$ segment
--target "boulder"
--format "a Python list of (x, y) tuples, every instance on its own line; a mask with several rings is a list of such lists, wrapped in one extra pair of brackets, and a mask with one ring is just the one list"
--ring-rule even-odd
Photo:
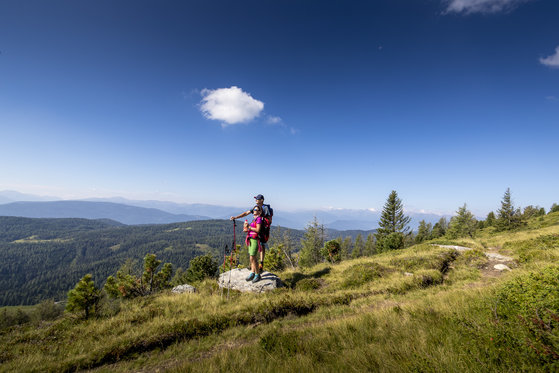
[(176, 294), (185, 293), (194, 293), (196, 292), (196, 288), (192, 286), (187, 284), (182, 284), (184, 285), (179, 285), (175, 287), (172, 289), (172, 293), (178, 293)]
[(503, 264), (496, 264), (495, 266), (494, 264), (494, 269), (500, 271), (509, 270), (509, 271), (511, 270), (507, 265)]
[(270, 291), (283, 286), (282, 282), (275, 274), (265, 271), (261, 274), (261, 280), (255, 283), (246, 280), (250, 273), (249, 269), (245, 268), (241, 269), (237, 268), (223, 273), (219, 276), (218, 283), (219, 287), (221, 288), (237, 290), (244, 292), (255, 292), (259, 293), (265, 291)]

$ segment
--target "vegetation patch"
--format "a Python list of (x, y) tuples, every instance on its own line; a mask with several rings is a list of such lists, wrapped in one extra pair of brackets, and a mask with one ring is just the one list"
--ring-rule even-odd
[(342, 275), (343, 279), (342, 286), (344, 288), (354, 288), (362, 285), (366, 283), (382, 277), (388, 270), (386, 267), (384, 267), (377, 263), (371, 262), (373, 263), (362, 263), (353, 265), (343, 271)]
[(487, 265), (489, 261), (487, 257), (483, 251), (476, 249), (468, 250), (462, 253), (457, 259), (457, 264), (464, 264), (471, 267), (478, 268), (482, 268)]
[(553, 234), (549, 235), (543, 235), (532, 239), (513, 242), (508, 242), (503, 245), (503, 249), (507, 250), (511, 250), (517, 254), (520, 263), (524, 263), (536, 261), (546, 261), (551, 262), (559, 260), (559, 257), (556, 249), (559, 249), (559, 234)]
[(318, 289), (322, 286), (322, 282), (320, 279), (312, 278), (305, 278), (297, 282), (296, 287), (297, 290), (305, 291), (309, 291)]

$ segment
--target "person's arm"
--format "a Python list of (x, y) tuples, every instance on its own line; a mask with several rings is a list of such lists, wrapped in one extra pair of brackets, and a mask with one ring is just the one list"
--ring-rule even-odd
[(237, 216), (231, 216), (230, 219), (231, 220), (239, 219), (248, 215), (251, 214), (252, 211), (250, 210), (247, 211)]

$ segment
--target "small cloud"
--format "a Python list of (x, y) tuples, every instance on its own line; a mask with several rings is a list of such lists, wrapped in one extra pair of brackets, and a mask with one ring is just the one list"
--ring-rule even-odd
[(554, 54), (544, 58), (540, 58), (539, 61), (542, 64), (549, 67), (555, 68), (559, 68), (559, 47), (557, 47)]
[(269, 124), (278, 124), (282, 123), (282, 119), (280, 117), (274, 116), (268, 116), (266, 122)]
[(545, 99), (552, 102), (559, 102), (559, 98), (555, 96), (547, 96)]
[(264, 103), (253, 98), (250, 94), (245, 92), (240, 88), (233, 86), (229, 88), (221, 88), (213, 90), (205, 89), (201, 91), (202, 98), (200, 108), (203, 115), (208, 119), (222, 121), (222, 126), (225, 126), (234, 124), (245, 123), (259, 116), (264, 108)]
[(511, 11), (523, 3), (534, 0), (444, 0), (448, 5), (444, 13), (446, 14), (451, 13), (460, 13), (467, 14), (480, 13), (485, 14), (506, 12)]

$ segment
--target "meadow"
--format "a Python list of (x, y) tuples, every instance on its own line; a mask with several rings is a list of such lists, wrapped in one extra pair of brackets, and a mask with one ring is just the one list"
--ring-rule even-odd
[[(212, 372), (235, 371), (259, 372), (352, 371), (405, 372), (551, 372), (559, 370), (559, 212), (529, 221), (527, 226), (513, 232), (495, 232), (493, 228), (486, 228), (473, 238), (427, 242), (407, 248), (334, 264), (321, 264), (308, 269), (291, 269), (276, 274), (287, 284), (284, 288), (265, 294), (232, 293), (225, 297), (212, 279), (197, 284), (198, 292), (193, 294), (172, 294), (168, 292), (121, 302), (105, 300), (97, 317), (84, 321), (79, 315), (67, 313), (53, 321), (38, 321), (1, 330), (0, 371), (63, 371), (93, 370), (102, 372), (127, 371)], [(512, 257), (511, 270), (495, 271), (485, 255), (489, 251)], [(436, 244), (458, 245), (473, 248), (469, 252), (440, 247)]]

